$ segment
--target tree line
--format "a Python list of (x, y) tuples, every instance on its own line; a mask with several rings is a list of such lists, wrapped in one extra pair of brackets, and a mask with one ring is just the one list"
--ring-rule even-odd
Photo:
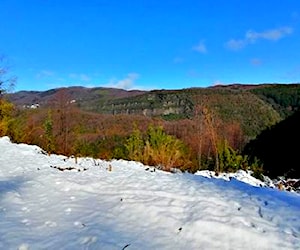
[(184, 119), (172, 121), (167, 121), (160, 118), (152, 118), (139, 115), (104, 115), (82, 111), (72, 102), (65, 89), (61, 89), (53, 99), (48, 103), (47, 107), (33, 110), (27, 110), (17, 109), (4, 98), (1, 98), (0, 109), (1, 120), (0, 125), (0, 136), (7, 135), (15, 142), (19, 142), (38, 145), (48, 152), (70, 156), (88, 156), (105, 159), (124, 159), (138, 161), (148, 165), (153, 165), (168, 171), (176, 168), (185, 171), (194, 172), (200, 169), (207, 169), (214, 170), (218, 173), (226, 171), (235, 171), (239, 169), (251, 169), (257, 172), (261, 172), (260, 165), (255, 161), (250, 162), (249, 158), (241, 154), (241, 150), (245, 143), (245, 138), (239, 123), (233, 123), (225, 122), (204, 103), (196, 106), (194, 117), (190, 119)]
[[(173, 119), (164, 117), (149, 117), (141, 115), (128, 115), (124, 114), (112, 115), (83, 111), (72, 99), (63, 87), (44, 107), (37, 109), (19, 109), (6, 99), (6, 94), (16, 82), (16, 78), (8, 74), (8, 69), (0, 66), (0, 136), (8, 135), (12, 141), (38, 145), (50, 154), (54, 153), (69, 156), (88, 156), (105, 159), (123, 159), (139, 161), (148, 165), (153, 165), (167, 171), (175, 169), (192, 172), (203, 169), (214, 170), (218, 173), (235, 171), (239, 169), (252, 170), (258, 178), (264, 172), (263, 163), (257, 159), (264, 159), (263, 153), (253, 149), (258, 147), (257, 141), (264, 136), (256, 136), (260, 127), (269, 126), (279, 121), (280, 117), (273, 112), (262, 119), (247, 120), (248, 115), (253, 112), (252, 108), (258, 107), (264, 98), (273, 106), (283, 106), (290, 110), (297, 110), (299, 102), (298, 94), (294, 96), (290, 95), (290, 91), (299, 91), (299, 85), (293, 85), (291, 89), (281, 85), (273, 87), (259, 88), (252, 90), (263, 99), (254, 98), (250, 92), (242, 92), (236, 96), (230, 92), (221, 90), (213, 95), (208, 91), (202, 93), (192, 90), (191, 101), (193, 107), (191, 116)], [(257, 103), (246, 109), (244, 99), (249, 99), (248, 103)], [(269, 107), (264, 105), (260, 110), (261, 113), (267, 113)], [(251, 131), (249, 123), (254, 123), (255, 129)], [(264, 168), (269, 172), (272, 167), (268, 166)], [(0, 65), (4, 59), (0, 58)], [(242, 109), (237, 111), (236, 106)]]

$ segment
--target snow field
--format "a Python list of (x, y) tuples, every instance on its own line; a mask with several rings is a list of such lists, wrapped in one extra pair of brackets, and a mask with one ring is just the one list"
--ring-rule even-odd
[[(56, 155), (46, 156), (39, 147), (11, 143), (7, 137), (1, 137), (0, 142), (0, 249), (124, 249), (128, 250), (135, 249), (300, 249), (300, 195), (293, 193), (284, 192), (264, 187), (256, 187), (234, 179), (229, 181), (184, 173), (173, 174), (157, 170), (139, 163), (120, 160), (108, 162), (89, 158), (79, 158), (76, 165), (74, 159)], [(60, 171), (65, 168), (73, 170)]]

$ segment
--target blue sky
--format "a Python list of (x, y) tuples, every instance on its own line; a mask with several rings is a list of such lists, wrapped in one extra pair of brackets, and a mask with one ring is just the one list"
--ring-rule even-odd
[(45, 90), (53, 88), (78, 85), (89, 87), (114, 87), (128, 89), (177, 89), (193, 87), (205, 87), (217, 84), (245, 83), (284, 83), (299, 82), (300, 76), (300, 0), (274, 0), (270, 1), (256, 0), (214, 0), (208, 1), (190, 0), (0, 0), (0, 35), (0, 54), (9, 59), (10, 72), (19, 78), (15, 90)]

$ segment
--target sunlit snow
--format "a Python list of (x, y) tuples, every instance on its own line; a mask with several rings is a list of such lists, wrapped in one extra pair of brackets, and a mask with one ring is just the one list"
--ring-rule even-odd
[[(7, 137), (1, 137), (0, 142), (0, 249), (107, 249), (111, 250), (154, 249), (300, 249), (300, 195), (270, 188), (253, 186), (232, 177), (230, 181), (185, 173), (173, 174), (157, 170), (139, 163), (120, 160), (108, 162), (89, 158), (80, 158), (76, 164), (75, 159), (56, 155), (47, 156), (38, 146), (11, 143)], [(260, 183), (250, 178), (254, 185)]]

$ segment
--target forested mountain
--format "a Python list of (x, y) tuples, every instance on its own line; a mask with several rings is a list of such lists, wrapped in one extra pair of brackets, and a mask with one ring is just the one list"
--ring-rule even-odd
[(257, 95), (261, 98), (266, 102), (272, 105), (273, 108), (280, 114), (282, 118), (284, 118), (292, 114), (297, 110), (299, 109), (300, 105), (300, 84), (291, 84), (287, 85), (279, 84), (272, 84), (274, 85), (270, 85), (260, 88), (256, 88), (251, 90), (251, 92)]
[(76, 100), (77, 104), (83, 107), (88, 110), (94, 110), (98, 103), (120, 98), (130, 97), (143, 94), (146, 92), (138, 90), (127, 91), (122, 89), (108, 88), (104, 88), (100, 87), (96, 88), (90, 88), (80, 87), (74, 86), (76, 87), (50, 89), (46, 91), (21, 91), (13, 93), (8, 95), (9, 100), (19, 107), (27, 106), (28, 107), (35, 104), (39, 104), (40, 107), (44, 107), (49, 105), (55, 98), (59, 92), (63, 89), (66, 94), (70, 100)]
[[(64, 89), (65, 93), (69, 100), (73, 100), (80, 109), (105, 114), (128, 114), (141, 115), (149, 117), (160, 117), (166, 120), (178, 120), (196, 117), (197, 107), (206, 105), (224, 121), (234, 121), (240, 123), (243, 131), (249, 138), (254, 138), (258, 133), (290, 115), (300, 107), (300, 84), (271, 84), (251, 85), (233, 84), (231, 85), (221, 85), (208, 88), (196, 88), (176, 90), (132, 91), (128, 91), (120, 89), (106, 88), (94, 88), (72, 87)], [(40, 107), (46, 107), (54, 98), (61, 89), (54, 89), (43, 92), (29, 91), (15, 92), (8, 97), (13, 103), (20, 107), (29, 107), (33, 104), (39, 104)]]
[[(240, 155), (249, 141), (253, 141), (265, 130), (272, 130), (275, 125), (289, 117), (299, 110), (300, 102), (300, 84), (272, 84), (250, 85), (233, 84), (215, 86), (207, 88), (195, 88), (176, 90), (128, 91), (120, 89), (75, 87), (55, 89), (42, 92), (24, 91), (11, 94), (7, 97), (17, 107), (14, 111), (13, 118), (2, 124), (6, 132), (14, 141), (40, 145), (47, 151), (69, 155), (80, 155), (98, 157), (106, 159), (119, 158), (142, 161), (147, 164), (157, 164), (161, 163), (194, 171), (198, 169), (217, 169), (217, 171), (233, 171), (237, 168), (246, 168), (252, 164), (256, 170), (262, 171), (262, 165), (267, 164), (265, 170), (272, 172), (272, 167), (267, 158), (263, 157), (259, 151), (253, 151), (250, 145), (246, 155)], [(178, 155), (178, 159), (169, 159), (168, 155)], [(262, 140), (268, 144), (276, 145), (272, 141)], [(274, 174), (281, 173), (274, 166)], [(296, 130), (292, 130), (294, 134), (300, 133)], [(251, 160), (247, 158), (247, 154), (251, 155)], [(165, 152), (164, 159), (161, 152)], [(284, 129), (289, 130), (289, 125)], [(287, 157), (288, 151), (283, 156)]]

